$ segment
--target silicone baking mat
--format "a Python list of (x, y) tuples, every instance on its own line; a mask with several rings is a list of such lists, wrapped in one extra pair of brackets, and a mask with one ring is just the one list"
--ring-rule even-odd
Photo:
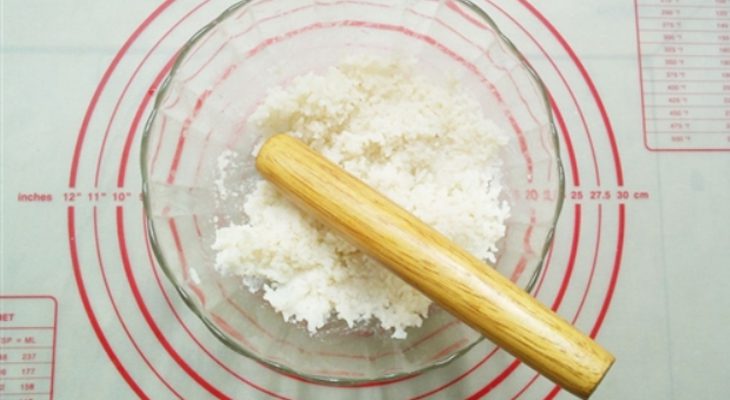
[[(2, 293), (0, 299), (0, 399), (234, 398), (450, 399), (454, 398), (535, 399), (572, 397), (504, 352), (485, 342), (448, 366), (395, 382), (344, 388), (302, 382), (266, 368), (231, 351), (215, 339), (183, 303), (157, 267), (147, 241), (141, 202), (138, 154), (141, 131), (156, 92), (177, 50), (194, 33), (230, 5), (232, 1), (10, 1), (2, 2)], [(730, 0), (665, 0), (575, 1), (476, 0), (524, 53), (546, 83), (555, 112), (566, 169), (566, 201), (548, 263), (538, 282), (535, 296), (614, 352), (618, 361), (593, 398), (600, 399), (643, 399), (728, 398), (730, 389), (725, 370), (730, 356), (730, 297), (723, 285), (730, 280), (730, 22)]]

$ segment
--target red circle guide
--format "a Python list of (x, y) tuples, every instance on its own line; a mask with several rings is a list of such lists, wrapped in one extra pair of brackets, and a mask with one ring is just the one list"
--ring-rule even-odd
[[(66, 196), (68, 240), (74, 276), (85, 312), (103, 351), (132, 391), (140, 398), (442, 398), (481, 398), (491, 393), (499, 398), (554, 398), (560, 389), (490, 343), (481, 343), (457, 360), (441, 368), (402, 380), (354, 387), (338, 387), (305, 382), (267, 368), (232, 351), (216, 339), (182, 301), (157, 266), (148, 243), (142, 205), (138, 198), (141, 186), (138, 169), (139, 138), (160, 84), (170, 69), (176, 52), (197, 30), (224, 10), (231, 2), (215, 0), (183, 3), (167, 0), (142, 21), (112, 59), (91, 98), (75, 145)], [(598, 336), (611, 303), (620, 268), (625, 228), (625, 212), (623, 171), (610, 120), (588, 72), (563, 35), (528, 1), (483, 0), (475, 2), (486, 10), (524, 54), (546, 84), (554, 110), (566, 172), (566, 199), (554, 242), (534, 295), (591, 336)]]

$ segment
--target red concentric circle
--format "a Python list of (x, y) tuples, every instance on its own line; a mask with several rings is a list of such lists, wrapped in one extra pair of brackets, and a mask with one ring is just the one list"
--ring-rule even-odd
[[(468, 355), (443, 368), (410, 379), (391, 382), (383, 387), (338, 388), (296, 381), (239, 356), (216, 342), (160, 277), (148, 248), (138, 203), (124, 202), (90, 207), (75, 205), (67, 209), (69, 244), (75, 280), (90, 324), (111, 362), (139, 398), (157, 398), (161, 393), (178, 398), (234, 398), (264, 396), (283, 398), (303, 396), (371, 397), (375, 396), (424, 398), (437, 396), (480, 398), (497, 390), (508, 397), (554, 397), (559, 390), (486, 342), (476, 347)], [(142, 122), (150, 110), (150, 103), (171, 65), (174, 53), (200, 25), (200, 18), (212, 19), (225, 5), (223, 1), (207, 0), (188, 8), (169, 0), (153, 11), (122, 46), (103, 75), (82, 122), (71, 163), (69, 185), (73, 190), (100, 189), (125, 193), (138, 191), (131, 173)], [(550, 91), (567, 163), (569, 180), (573, 187), (610, 188), (623, 186), (623, 171), (610, 120), (587, 70), (557, 29), (528, 2), (485, 1), (481, 5), (497, 18), (502, 28), (509, 27), (519, 48), (536, 53), (530, 60), (543, 78)], [(595, 337), (605, 319), (618, 278), (625, 227), (625, 205), (569, 203), (565, 206), (555, 241), (534, 295)], [(89, 236), (83, 229), (87, 220), (94, 232)], [(606, 177), (612, 169), (616, 181), (608, 183)], [(140, 46), (145, 50), (138, 54), (129, 50)], [(559, 61), (554, 52), (568, 56)], [(108, 312), (112, 319), (99, 317)], [(587, 187), (585, 177), (592, 177)]]

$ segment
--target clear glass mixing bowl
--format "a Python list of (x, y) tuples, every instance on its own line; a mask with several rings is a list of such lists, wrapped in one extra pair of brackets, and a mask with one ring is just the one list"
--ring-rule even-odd
[(416, 373), (452, 360), (481, 341), (482, 336), (435, 306), (421, 328), (410, 329), (407, 340), (396, 340), (374, 328), (344, 329), (336, 323), (313, 337), (302, 326), (286, 322), (260, 296), (244, 289), (239, 279), (221, 276), (214, 269), (215, 254), (211, 248), (217, 228), (242, 220), (240, 193), (221, 198), (221, 188), (232, 188), (254, 172), (252, 158), (220, 180), (217, 158), (228, 149), (247, 156), (258, 136), (247, 127), (246, 120), (271, 87), (278, 86), (303, 73), (321, 70), (354, 53), (415, 58), (420, 71), (436, 80), (458, 79), (469, 94), (480, 101), (486, 114), (511, 137), (503, 153), (505, 196), (512, 209), (498, 255), (497, 270), (530, 291), (539, 273), (563, 200), (563, 176), (551, 111), (543, 85), (529, 65), (483, 10), (467, 0), (339, 0), (256, 0), (238, 2), (187, 42), (159, 93), (145, 129), (141, 157), (144, 185), (144, 198), (153, 248), (159, 263), (187, 303), (219, 339), (239, 353), (305, 379), (346, 384), (388, 379)]

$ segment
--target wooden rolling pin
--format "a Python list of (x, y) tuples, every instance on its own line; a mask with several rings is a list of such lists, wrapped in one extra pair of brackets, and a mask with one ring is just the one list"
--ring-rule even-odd
[(300, 141), (282, 134), (270, 138), (261, 148), (256, 160), (256, 167), (262, 175), (276, 186), (293, 202), (314, 215), (445, 309), (524, 362), (565, 389), (582, 398), (589, 397), (615, 360), (612, 355), (488, 265), (465, 251), (445, 237), (359, 180), (313, 151)]

